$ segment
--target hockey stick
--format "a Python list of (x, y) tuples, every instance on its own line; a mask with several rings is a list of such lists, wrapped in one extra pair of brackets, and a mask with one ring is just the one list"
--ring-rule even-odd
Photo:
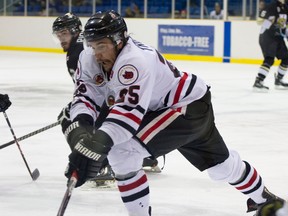
[(63, 216), (67, 207), (69, 201), (72, 194), (73, 189), (74, 189), (77, 182), (78, 176), (77, 177), (77, 172), (75, 171), (74, 170), (69, 180), (66, 191), (62, 200), (60, 207), (58, 211), (57, 216)]
[(39, 170), (36, 168), (31, 174), (31, 171), (25, 158), (23, 153), (17, 140), (14, 132), (11, 125), (7, 115), (4, 111), (3, 114), (9, 127), (15, 141), (22, 157), (22, 159), (23, 159), (27, 169), (28, 169), (30, 175), (33, 181), (35, 181), (40, 175)]
[[(25, 135), (18, 138), (17, 137), (17, 141), (21, 141), (25, 139), (30, 137), (47, 130), (56, 126), (60, 124), (60, 121), (58, 121), (56, 122), (39, 129)], [(11, 140), (13, 141), (10, 141), (4, 144), (0, 145), (0, 149), (4, 148), (11, 145), (15, 143), (15, 140)]]

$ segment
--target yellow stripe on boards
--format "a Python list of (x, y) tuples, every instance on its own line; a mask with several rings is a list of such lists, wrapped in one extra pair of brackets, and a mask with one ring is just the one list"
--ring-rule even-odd
[[(169, 60), (176, 60), (193, 61), (197, 61), (216, 62), (223, 62), (223, 58), (222, 57), (208, 56), (188, 55), (176, 54), (163, 54), (163, 56)], [(58, 48), (42, 48), (24, 47), (4, 46), (0, 46), (0, 50), (20, 51), (37, 52), (58, 53), (64, 53), (62, 49)], [(254, 64), (261, 65), (263, 61), (262, 59), (238, 59), (230, 58), (230, 63), (247, 64)], [(276, 66), (280, 64), (280, 60), (275, 60), (274, 66)]]
[(36, 52), (40, 52), (57, 53), (64, 53), (62, 49), (54, 48), (38, 48), (26, 47), (22, 47), (6, 46), (0, 46), (0, 50), (4, 50), (17, 51), (23, 51)]

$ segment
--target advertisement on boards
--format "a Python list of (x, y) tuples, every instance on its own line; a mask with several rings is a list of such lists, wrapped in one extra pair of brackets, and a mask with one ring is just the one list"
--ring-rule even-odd
[(210, 56), (214, 56), (214, 26), (207, 26), (185, 25), (158, 25), (158, 49), (161, 53), (172, 54), (200, 55)]

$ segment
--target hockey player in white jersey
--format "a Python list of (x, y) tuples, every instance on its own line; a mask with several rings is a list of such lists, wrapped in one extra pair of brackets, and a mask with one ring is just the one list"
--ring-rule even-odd
[[(76, 187), (80, 186), (96, 172), (100, 169), (102, 161), (107, 157), (116, 177), (119, 192), (129, 216), (152, 216), (149, 200), (150, 191), (148, 181), (145, 173), (142, 169), (142, 162), (144, 157), (158, 157), (177, 149), (189, 162), (201, 171), (206, 170), (212, 180), (228, 183), (244, 194), (248, 196), (248, 211), (256, 211), (264, 204), (273, 200), (279, 200), (284, 203), (283, 199), (279, 198), (268, 191), (261, 177), (250, 163), (243, 161), (237, 152), (228, 149), (217, 129), (214, 122), (214, 116), (211, 99), (210, 87), (199, 77), (191, 73), (180, 71), (171, 63), (166, 60), (157, 50), (132, 39), (127, 33), (127, 27), (123, 18), (115, 11), (97, 12), (90, 17), (85, 26), (84, 35), (88, 48), (81, 53), (76, 74), (76, 85), (71, 110), (71, 118), (73, 122), (64, 133), (73, 152), (69, 156), (69, 163), (65, 173), (69, 179), (73, 171), (78, 171), (78, 181)], [(103, 102), (107, 105), (107, 109), (101, 108)], [(92, 123), (96, 121), (96, 126)]]

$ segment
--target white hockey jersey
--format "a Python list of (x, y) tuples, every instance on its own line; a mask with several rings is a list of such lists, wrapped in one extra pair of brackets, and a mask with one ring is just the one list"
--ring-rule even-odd
[(135, 134), (140, 125), (145, 113), (169, 107), (176, 109), (186, 105), (202, 97), (207, 92), (207, 85), (199, 78), (193, 74), (180, 71), (169, 62), (156, 50), (130, 38), (127, 43), (119, 54), (111, 71), (110, 77), (107, 77), (96, 60), (95, 56), (85, 50), (80, 54), (77, 72), (76, 73), (76, 87), (70, 115), (72, 120), (81, 113), (85, 113), (91, 115), (95, 121), (99, 115), (101, 105), (105, 100), (110, 109), (110, 111), (105, 121), (99, 129), (105, 131), (112, 139), (115, 144), (124, 142), (132, 138)]

